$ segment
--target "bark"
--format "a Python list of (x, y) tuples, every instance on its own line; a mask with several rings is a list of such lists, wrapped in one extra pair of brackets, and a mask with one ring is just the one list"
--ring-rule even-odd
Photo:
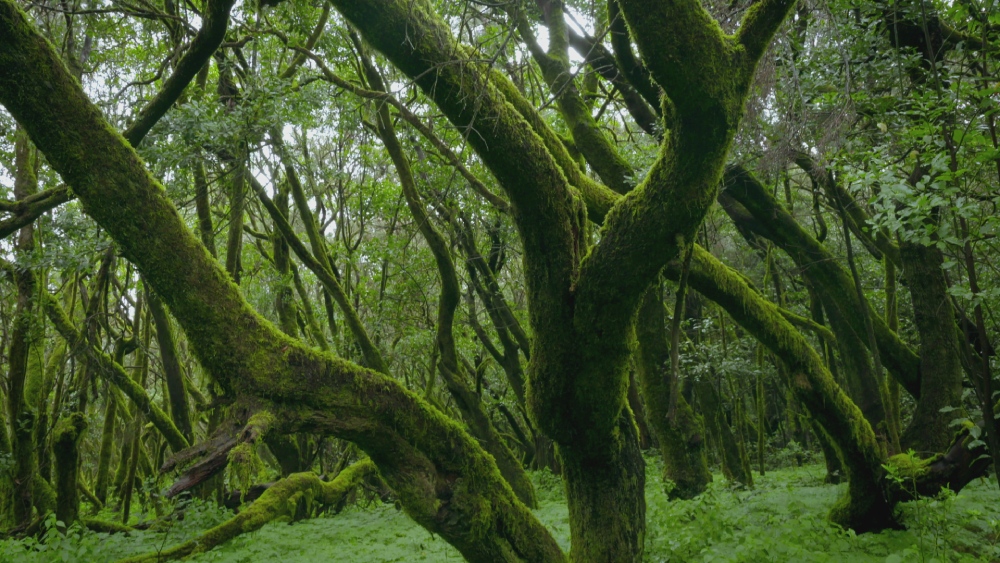
[(170, 410), (174, 424), (189, 443), (193, 438), (193, 433), (188, 395), (181, 366), (178, 358), (174, 336), (169, 317), (159, 297), (152, 291), (147, 291), (146, 300), (150, 313), (155, 325), (156, 337), (160, 353), (168, 395)]
[[(644, 299), (636, 320), (636, 337), (638, 344), (637, 371), (651, 426), (661, 449), (664, 461), (664, 483), (672, 482), (674, 486), (666, 491), (670, 499), (690, 499), (704, 491), (712, 479), (706, 460), (703, 422), (683, 397), (674, 392), (673, 377), (669, 368), (671, 347), (667, 340), (667, 332), (665, 322), (666, 310), (662, 302), (662, 293), (658, 283), (650, 288)], [(675, 406), (674, 417), (669, 415), (672, 399)]]
[(232, 168), (229, 179), (229, 202), (228, 227), (225, 267), (230, 276), (236, 284), (240, 283), (242, 268), (242, 261), (241, 257), (244, 219), (244, 210), (246, 203), (246, 195), (247, 185), (250, 175), (247, 167), (245, 154), (241, 153), (235, 159), (231, 159)]
[[(279, 278), (275, 292), (275, 309), (278, 315), (279, 326), (284, 333), (294, 338), (298, 336), (297, 308), (292, 288), (291, 264), (288, 244), (280, 234), (276, 233), (272, 237), (272, 244), (274, 264)], [(288, 202), (289, 189), (286, 183), (279, 183), (275, 201), (278, 211), (287, 219), (289, 215)]]
[(834, 304), (827, 304), (831, 300), (821, 297), (830, 327), (837, 336), (835, 343), (841, 364), (842, 372), (848, 393), (860, 409), (874, 429), (885, 422), (885, 414), (869, 352), (861, 335), (862, 331), (851, 325)]
[(567, 25), (566, 29), (570, 44), (578, 53), (585, 58), (585, 62), (597, 73), (612, 84), (620, 93), (627, 110), (638, 126), (648, 134), (662, 141), (663, 132), (658, 114), (659, 110), (659, 104), (649, 105), (625, 77), (618, 66), (613, 54), (598, 40), (586, 34), (582, 35)]
[(102, 503), (106, 502), (110, 478), (110, 471), (113, 449), (115, 424), (117, 415), (117, 403), (113, 394), (109, 393), (107, 397), (100, 449), (98, 455), (98, 467), (95, 482), (94, 497)]
[(125, 559), (122, 563), (160, 562), (173, 560), (208, 551), (240, 535), (258, 530), (268, 523), (278, 519), (299, 519), (303, 512), (309, 513), (316, 510), (337, 505), (364, 479), (375, 472), (375, 466), (368, 459), (356, 463), (343, 471), (332, 481), (324, 482), (315, 473), (296, 473), (285, 478), (271, 486), (251, 505), (229, 520), (205, 532), (196, 538), (173, 548), (159, 552)]
[(713, 434), (717, 438), (723, 466), (728, 478), (745, 486), (753, 487), (753, 475), (745, 471), (736, 437), (725, 418), (719, 394), (713, 383), (706, 378), (701, 378), (695, 381), (695, 391), (705, 419)]
[(839, 484), (848, 477), (844, 474), (844, 469), (837, 450), (824, 429), (811, 418), (809, 420), (810, 425), (823, 453), (827, 472), (824, 478), (824, 483), (833, 484)]
[(55, 456), (56, 518), (64, 523), (67, 527), (78, 519), (79, 511), (79, 499), (78, 482), (80, 453), (79, 448), (80, 442), (87, 425), (83, 413), (77, 412), (59, 420), (53, 434), (53, 449)]
[[(37, 459), (33, 431), (36, 420), (35, 404), (31, 402), (28, 391), (34, 385), (30, 379), (42, 377), (37, 372), (38, 362), (31, 362), (32, 348), (38, 354), (37, 329), (35, 322), (35, 296), (36, 286), (33, 274), (25, 269), (16, 269), (11, 273), (18, 292), (8, 354), (9, 365), (7, 373), (7, 415), (9, 423), (13, 458), (13, 520), (16, 525), (26, 524), (32, 519), (33, 503), (32, 497), (37, 468)], [(26, 198), (37, 191), (36, 164), (37, 156), (25, 130), (18, 128), (15, 132), (15, 197)], [(19, 257), (26, 257), (34, 247), (34, 226), (29, 223), (20, 229), (14, 248)]]
[(592, 114), (592, 110), (576, 86), (569, 59), (569, 37), (564, 15), (562, 2), (546, 0), (540, 3), (545, 23), (549, 32), (548, 51), (544, 50), (537, 42), (526, 14), (520, 11), (514, 13), (519, 32), (540, 68), (544, 79), (556, 100), (558, 109), (572, 136), (573, 143), (607, 186), (619, 193), (627, 193), (635, 186), (631, 167), (600, 129)]
[(198, 231), (202, 242), (213, 257), (217, 256), (215, 244), (215, 235), (212, 220), (207, 177), (206, 177), (204, 161), (200, 158), (194, 165), (193, 172), (195, 191), (195, 197), (196, 209), (198, 220)]
[(60, 186), (22, 198), (14, 202), (4, 202), (3, 211), (13, 213), (13, 217), (0, 221), (0, 238), (4, 238), (29, 225), (46, 212), (70, 200), (73, 196), (67, 186)]
[(963, 343), (959, 341), (954, 312), (947, 291), (948, 286), (942, 268), (944, 255), (935, 247), (926, 247), (910, 242), (903, 242), (900, 247), (903, 272), (907, 279), (913, 308), (914, 320), (920, 339), (921, 379), (921, 399), (917, 404), (910, 423), (901, 436), (902, 451), (913, 449), (922, 453), (939, 452), (947, 448), (954, 438), (954, 431), (950, 424), (956, 413), (943, 411), (961, 407), (963, 373), (960, 352)]

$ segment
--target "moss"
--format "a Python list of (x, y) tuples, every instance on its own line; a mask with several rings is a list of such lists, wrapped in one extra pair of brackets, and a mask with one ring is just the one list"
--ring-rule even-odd
[(94, 532), (107, 534), (126, 533), (133, 531), (131, 527), (114, 522), (104, 520), (100, 520), (92, 518), (84, 518), (80, 521), (86, 528)]
[[(884, 486), (883, 454), (872, 429), (856, 406), (835, 382), (819, 356), (802, 335), (782, 316), (779, 308), (748, 286), (743, 278), (711, 256), (706, 250), (696, 246), (691, 260), (689, 281), (691, 288), (719, 304), (746, 330), (785, 363), (789, 386), (810, 415), (825, 431), (841, 459), (849, 477), (848, 491), (831, 513), (832, 521), (860, 532), (896, 526), (893, 516), (894, 501), (888, 498)], [(671, 264), (664, 272), (673, 279), (679, 276), (679, 267)]]
[(33, 480), (33, 498), (35, 510), (39, 515), (46, 514), (55, 510), (57, 498), (55, 490), (47, 480), (39, 478)]
[(227, 480), (241, 493), (241, 497), (246, 494), (250, 487), (256, 483), (261, 472), (264, 468), (264, 464), (257, 451), (257, 444), (244, 442), (237, 445), (229, 452), (226, 470)]
[(229, 520), (209, 530), (192, 540), (168, 550), (127, 559), (122, 562), (135, 563), (149, 561), (159, 562), (182, 558), (192, 554), (208, 551), (242, 534), (255, 531), (272, 521), (291, 520), (307, 515), (314, 514), (316, 510), (336, 505), (364, 479), (376, 470), (370, 460), (363, 460), (350, 466), (329, 482), (324, 482), (314, 473), (309, 472), (293, 474), (277, 482), (266, 490), (254, 503)]
[(669, 412), (671, 397), (670, 350), (665, 322), (666, 310), (663, 304), (660, 284), (655, 284), (645, 295), (636, 320), (636, 335), (638, 343), (637, 366), (637, 376), (648, 413), (648, 420), (661, 449), (664, 462), (663, 471), (664, 482), (673, 484), (666, 490), (670, 499), (690, 499), (703, 492), (712, 480), (706, 459), (703, 418), (695, 413), (683, 396), (676, 397), (674, 420), (670, 419)]
[(930, 466), (939, 460), (943, 456), (939, 454), (926, 458), (921, 458), (911, 452), (898, 454), (890, 457), (885, 465), (889, 466), (890, 475), (903, 481), (911, 481), (925, 476), (930, 471)]
[[(864, 327), (861, 307), (871, 307), (868, 303), (859, 303), (852, 276), (828, 250), (797, 222), (758, 181), (745, 169), (735, 167), (727, 170), (725, 178), (726, 188), (725, 193), (739, 202), (763, 227), (757, 234), (764, 236), (783, 249), (793, 260), (816, 290), (824, 295), (825, 302), (835, 306), (850, 326)], [(920, 398), (920, 359), (888, 326), (882, 316), (872, 313), (871, 318), (881, 359), (890, 373), (915, 398)], [(868, 346), (867, 339), (860, 339), (863, 345)]]
[(952, 302), (948, 295), (948, 285), (943, 268), (944, 256), (938, 248), (921, 246), (911, 242), (903, 242), (900, 247), (900, 258), (906, 279), (921, 281), (908, 284), (914, 316), (920, 342), (920, 383), (921, 393), (910, 423), (901, 437), (902, 448), (920, 451), (944, 451), (953, 439), (950, 422), (961, 415), (961, 411), (953, 411), (962, 406), (962, 384), (964, 377), (961, 357), (962, 343), (959, 339)]
[(113, 395), (109, 394), (105, 410), (100, 449), (98, 453), (98, 466), (94, 489), (95, 497), (102, 502), (106, 502), (110, 476), (111, 459), (113, 450), (115, 424), (117, 413), (117, 404)]
[(56, 514), (57, 518), (68, 525), (77, 520), (79, 511), (79, 495), (77, 483), (79, 471), (79, 445), (88, 424), (82, 412), (75, 412), (58, 420), (53, 432), (53, 449), (55, 456), (55, 466)]

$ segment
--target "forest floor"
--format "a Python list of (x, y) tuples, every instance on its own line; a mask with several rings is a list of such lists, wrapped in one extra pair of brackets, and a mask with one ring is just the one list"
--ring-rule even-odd
[[(647, 492), (647, 562), (907, 562), (1000, 561), (1000, 496), (995, 481), (978, 480), (956, 495), (907, 503), (902, 509), (907, 530), (857, 536), (828, 524), (825, 515), (845, 485), (824, 485), (825, 468), (820, 463), (770, 471), (764, 476), (755, 475), (756, 486), (752, 491), (729, 488), (720, 475), (706, 493), (691, 501), (668, 502), (662, 487), (657, 460), (650, 458)], [(190, 559), (196, 562), (254, 563), (264, 561), (289, 563), (327, 561), (358, 563), (462, 561), (457, 551), (441, 539), (428, 533), (391, 505), (377, 502), (367, 507), (351, 507), (338, 514), (290, 524), (271, 523), (258, 532), (242, 536), (217, 549)], [(35, 562), (66, 561), (103, 562), (171, 547), (226, 519), (230, 514), (209, 504), (193, 503), (185, 510), (185, 518), (164, 531), (106, 535), (72, 529), (67, 536), (52, 530), (40, 541), (0, 542), (0, 561)], [(559, 477), (540, 472), (533, 475), (542, 506), (535, 513), (567, 550), (569, 533), (567, 510)]]

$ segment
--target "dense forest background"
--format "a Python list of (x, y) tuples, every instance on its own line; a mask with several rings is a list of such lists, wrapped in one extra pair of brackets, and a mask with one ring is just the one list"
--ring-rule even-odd
[[(153, 532), (209, 505), (238, 511), (221, 515), (183, 540), (142, 550), (135, 560), (169, 560), (209, 550), (275, 520), (302, 520), (357, 504), (390, 503), (472, 561), (642, 561), (658, 521), (726, 510), (711, 504), (721, 481), (731, 492), (773, 488), (762, 478), (777, 467), (825, 460), (825, 481), (839, 492), (824, 501), (830, 528), (854, 535), (902, 528), (906, 505), (958, 492), (979, 478), (979, 499), (998, 486), (991, 460), (1000, 455), (1000, 427), (995, 419), (1000, 143), (997, 132), (1000, 8), (988, 0), (0, 0), (0, 529), (6, 530), (5, 553), (40, 553), (40, 538)], [(566, 502), (569, 540), (554, 538), (539, 498)], [(677, 504), (695, 499), (715, 508), (681, 516), (648, 499), (650, 487)], [(979, 548), (988, 554), (997, 540), (996, 512), (965, 527), (984, 526)]]

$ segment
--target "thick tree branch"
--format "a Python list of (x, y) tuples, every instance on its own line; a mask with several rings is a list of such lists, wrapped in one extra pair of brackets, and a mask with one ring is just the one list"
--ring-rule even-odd
[(745, 48), (748, 56), (755, 60), (760, 58), (769, 45), (774, 34), (783, 22), (791, 9), (795, 4), (797, 0), (759, 0), (750, 7), (742, 20), (736, 36), (737, 41)]
[[(741, 167), (734, 167), (727, 170), (724, 182), (726, 186), (724, 194), (734, 199), (756, 219), (754, 226), (761, 229), (755, 233), (772, 241), (787, 253), (813, 283), (853, 326), (864, 326), (860, 307), (871, 307), (868, 303), (859, 303), (851, 276), (822, 244), (815, 240), (760, 184), (749, 172)], [(888, 326), (880, 315), (872, 314), (876, 338), (885, 366), (904, 388), (916, 398), (920, 397), (920, 359)]]

